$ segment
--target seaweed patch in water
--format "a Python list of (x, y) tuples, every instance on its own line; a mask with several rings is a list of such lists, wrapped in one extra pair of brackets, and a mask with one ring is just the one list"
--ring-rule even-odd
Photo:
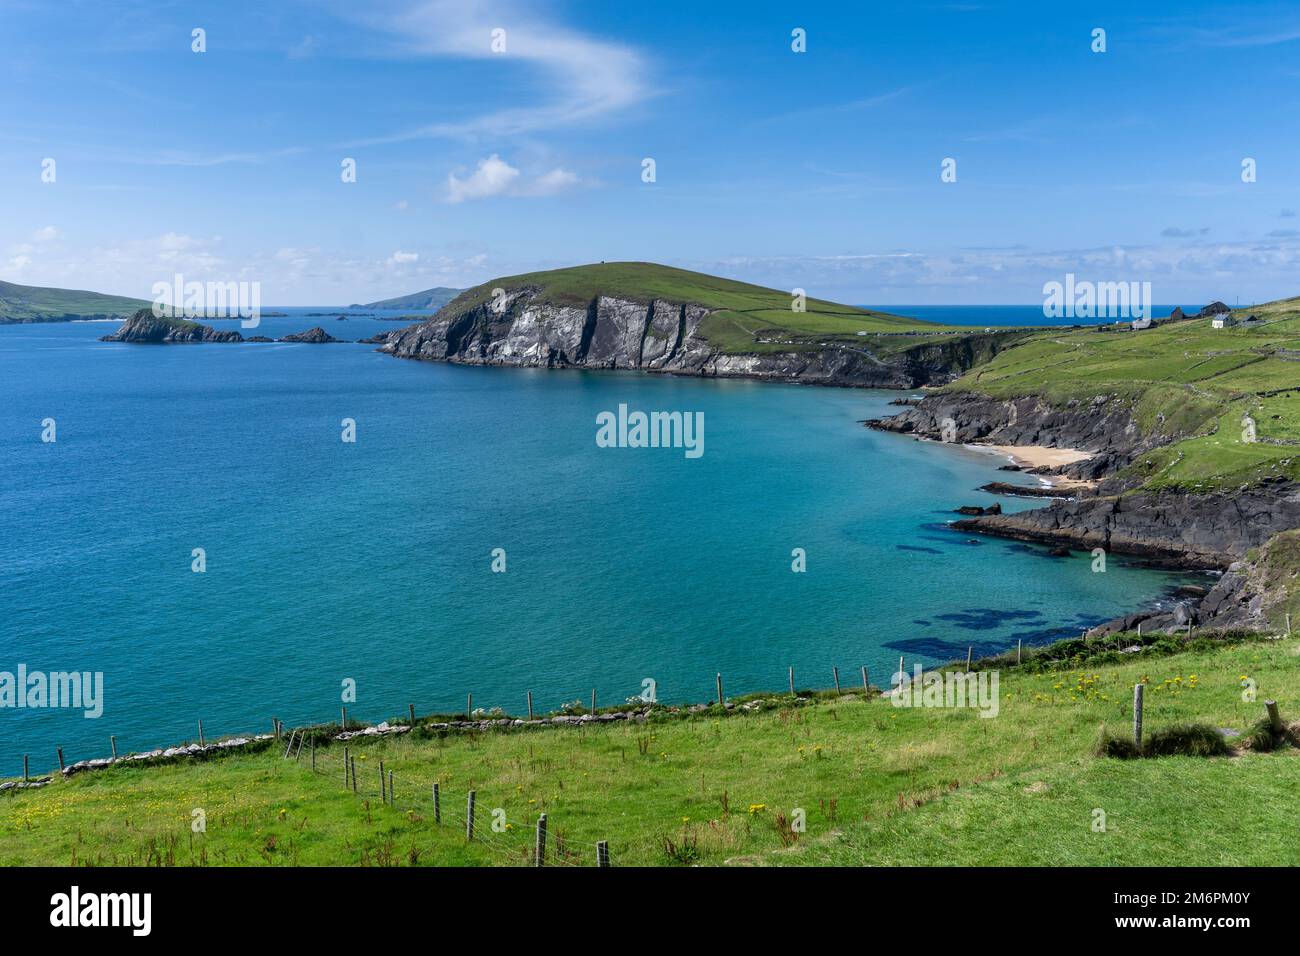
[(1045, 617), (1041, 611), (1029, 610), (1005, 610), (990, 608), (973, 608), (965, 611), (936, 615), (937, 619), (967, 630), (990, 630), (1017, 621), (1037, 621)]

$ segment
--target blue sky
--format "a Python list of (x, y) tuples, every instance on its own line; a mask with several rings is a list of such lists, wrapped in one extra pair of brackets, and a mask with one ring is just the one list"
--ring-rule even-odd
[[(477, 2), (35, 2), (0, 0), (0, 280), (141, 295), (179, 271), (189, 280), (259, 280), (267, 305), (340, 304), (599, 259), (649, 259), (856, 303), (1040, 303), (1043, 283), (1073, 272), (1082, 279), (1151, 281), (1155, 302), (1255, 301), (1300, 293), (1300, 7), (1274, 4), (1050, 3)], [(941, 161), (956, 159), (957, 182), (940, 182)], [(791, 51), (792, 29), (807, 30), (807, 53)], [(341, 182), (341, 161), (356, 159), (357, 182)], [(56, 160), (56, 182), (41, 183), (42, 159)], [(193, 28), (206, 30), (206, 53), (191, 52)], [(657, 182), (641, 182), (643, 158), (655, 159)], [(1257, 182), (1241, 182), (1245, 157), (1257, 161)], [(1091, 52), (1095, 27), (1106, 29), (1106, 52)], [(505, 29), (505, 53), (491, 51), (494, 28)]]

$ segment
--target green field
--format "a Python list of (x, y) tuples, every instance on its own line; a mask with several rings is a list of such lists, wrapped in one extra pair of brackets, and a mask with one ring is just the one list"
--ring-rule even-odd
[[(1013, 344), (988, 362), (945, 388), (952, 392), (969, 391), (999, 397), (1041, 396), (1055, 404), (1087, 402), (1099, 396), (1118, 396), (1133, 402), (1135, 418), (1146, 434), (1158, 435), (1171, 442), (1138, 459), (1129, 469), (1149, 488), (1174, 487), (1195, 492), (1232, 488), (1272, 476), (1300, 477), (1300, 298), (1235, 311), (1239, 320), (1255, 314), (1258, 323), (1214, 330), (1208, 318), (1167, 323), (1145, 331), (1067, 330), (1037, 333)], [(1246, 415), (1253, 419), (1255, 441), (1244, 440)]]
[(127, 317), (142, 308), (148, 308), (150, 303), (143, 300), (84, 291), (26, 286), (0, 281), (0, 324), (52, 321), (64, 321), (79, 318), (96, 318)]
[[(895, 707), (886, 699), (820, 692), (801, 704), (786, 694), (768, 695), (754, 711), (716, 707), (634, 723), (451, 734), (426, 732), (348, 743), (358, 768), (360, 794), (343, 789), (342, 745), (318, 747), (316, 775), (306, 749), (297, 761), (282, 759), (280, 749), (151, 767), (115, 767), (0, 796), (0, 864), (251, 865), (528, 865), (537, 814), (547, 813), (553, 864), (593, 865), (596, 841), (608, 840), (614, 865), (992, 864), (1300, 864), (1300, 840), (1289, 808), (1300, 777), (1300, 751), (1120, 760), (1092, 755), (1101, 725), (1126, 732), (1134, 682), (1147, 680), (1146, 732), (1194, 720), (1248, 734), (1263, 715), (1263, 698), (1276, 697), (1286, 718), (1300, 717), (1300, 641), (1289, 637), (1224, 644), (1203, 640), (1176, 654), (1163, 636), (1143, 653), (1122, 656), (1113, 650), (1130, 639), (1036, 650), (1021, 669), (1002, 663), (998, 716), (983, 719), (972, 710)], [(397, 782), (396, 805), (384, 805), (378, 797), (380, 761)], [(476, 791), (478, 839), (464, 840), (466, 792)], [(430, 791), (440, 785), (444, 822), (435, 824)], [(1258, 702), (1243, 700), (1243, 678), (1257, 683)], [(1092, 832), (1096, 808), (1106, 811), (1107, 833)], [(192, 832), (196, 809), (205, 814), (206, 832)], [(792, 831), (798, 810), (807, 819), (804, 832)]]

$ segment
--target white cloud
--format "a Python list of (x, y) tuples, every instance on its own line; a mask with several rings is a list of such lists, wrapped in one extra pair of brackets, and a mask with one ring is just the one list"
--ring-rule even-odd
[(505, 192), (520, 174), (518, 169), (511, 166), (495, 153), (487, 158), (480, 160), (474, 173), (462, 180), (453, 173), (448, 176), (447, 201), (453, 203), (499, 195)]
[(557, 168), (538, 177), (528, 185), (528, 195), (546, 196), (553, 195), (579, 184), (579, 178), (573, 173), (561, 168)]
[(541, 197), (554, 195), (582, 183), (576, 174), (559, 167), (534, 177), (527, 177), (495, 153), (479, 162), (474, 172), (463, 179), (453, 173), (449, 175), (445, 199), (450, 203), (507, 195)]
[(403, 265), (413, 263), (418, 261), (420, 257), (418, 253), (410, 253), (397, 250), (387, 259), (387, 264), (394, 266)]
[(805, 288), (812, 294), (839, 301), (876, 305), (928, 302), (973, 304), (1040, 301), (1043, 282), (1062, 279), (1067, 272), (1091, 281), (1151, 281), (1155, 303), (1194, 305), (1216, 299), (1262, 301), (1295, 294), (1295, 273), (1300, 270), (1300, 236), (1277, 235), (1254, 241), (1180, 243), (1067, 249), (987, 248), (813, 256), (733, 257), (721, 260), (675, 262), (683, 267), (777, 288)]
[(62, 234), (53, 226), (46, 226), (36, 231), (32, 237), (33, 241), (38, 242), (49, 242), (61, 238)]

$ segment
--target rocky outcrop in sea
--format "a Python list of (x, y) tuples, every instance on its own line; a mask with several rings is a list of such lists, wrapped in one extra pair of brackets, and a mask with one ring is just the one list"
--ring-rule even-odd
[(100, 341), (152, 344), (195, 343), (227, 343), (244, 341), (242, 335), (236, 330), (219, 331), (209, 326), (183, 319), (155, 316), (151, 309), (141, 309), (132, 316), (114, 333), (101, 337)]
[(339, 343), (345, 341), (336, 338), (327, 333), (322, 327), (317, 326), (303, 332), (290, 334), (282, 337), (277, 341), (288, 343), (327, 344)]

